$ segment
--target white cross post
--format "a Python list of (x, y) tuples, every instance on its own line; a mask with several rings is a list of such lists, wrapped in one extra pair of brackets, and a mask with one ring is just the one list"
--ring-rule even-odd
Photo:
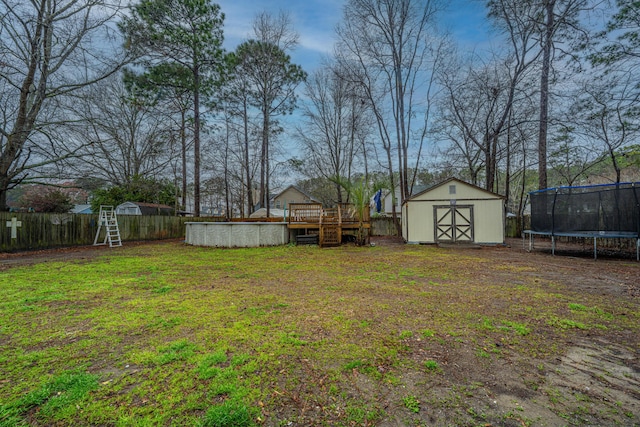
[(11, 229), (11, 239), (17, 239), (17, 228), (22, 226), (22, 222), (18, 221), (16, 217), (13, 217), (10, 221), (6, 221), (6, 226)]

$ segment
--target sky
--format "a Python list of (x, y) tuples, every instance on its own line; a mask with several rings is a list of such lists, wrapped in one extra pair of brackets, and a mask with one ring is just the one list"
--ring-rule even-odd
[[(276, 17), (281, 11), (287, 12), (292, 20), (294, 28), (300, 35), (300, 45), (291, 53), (292, 63), (300, 65), (309, 75), (321, 66), (322, 60), (333, 53), (333, 46), (336, 40), (335, 27), (342, 20), (343, 7), (348, 0), (213, 0), (219, 4), (225, 16), (224, 33), (225, 40), (224, 45), (228, 51), (234, 50), (238, 45), (251, 37), (253, 20), (259, 12), (267, 11)], [(492, 37), (484, 7), (485, 0), (442, 0), (449, 6), (442, 13), (440, 23), (453, 37), (458, 42), (461, 52), (473, 51), (480, 54), (490, 48)], [(288, 154), (297, 153), (297, 147), (290, 134), (282, 140)], [(301, 118), (295, 113), (286, 119), (295, 122)]]
[[(226, 50), (234, 50), (237, 45), (251, 36), (253, 19), (260, 12), (267, 11), (276, 16), (283, 10), (290, 15), (295, 29), (300, 35), (300, 46), (291, 54), (292, 62), (302, 66), (305, 71), (311, 72), (320, 66), (323, 57), (330, 55), (335, 41), (335, 27), (341, 20), (343, 7), (347, 0), (216, 0), (225, 16), (224, 36)], [(482, 1), (476, 0), (449, 0), (447, 9), (442, 14), (442, 23), (465, 50), (484, 50), (489, 45), (491, 36)]]

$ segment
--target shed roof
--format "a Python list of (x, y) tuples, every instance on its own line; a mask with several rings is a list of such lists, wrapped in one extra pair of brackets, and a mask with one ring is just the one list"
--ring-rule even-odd
[(154, 203), (139, 202), (135, 202), (127, 201), (117, 206), (116, 209), (117, 210), (127, 206), (137, 206), (140, 210), (143, 215), (151, 215), (165, 213), (171, 214), (176, 210), (172, 207), (167, 205)]
[(452, 177), (425, 189), (425, 190), (415, 194), (411, 197), (405, 200), (405, 202), (415, 199), (424, 195), (436, 189), (450, 184), (454, 182), (470, 187), (474, 190), (479, 191), (494, 198), (505, 199), (505, 197), (499, 194), (490, 191), (480, 187), (466, 182), (457, 178)]

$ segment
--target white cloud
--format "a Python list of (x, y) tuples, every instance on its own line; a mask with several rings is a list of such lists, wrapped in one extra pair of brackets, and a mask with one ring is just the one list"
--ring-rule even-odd
[[(342, 8), (346, 0), (264, 0), (260, 1), (250, 0), (218, 0), (225, 17), (224, 33), (226, 49), (234, 49), (237, 45), (251, 36), (253, 20), (257, 14), (265, 10), (275, 15), (283, 11), (289, 13), (295, 29), (300, 35), (300, 45), (297, 49), (306, 51), (304, 55), (293, 55), (303, 58), (310, 58), (312, 52), (317, 52), (318, 60), (311, 60), (312, 63), (317, 63), (323, 55), (331, 54), (335, 35), (335, 27), (342, 15)], [(306, 64), (300, 64), (307, 69)]]

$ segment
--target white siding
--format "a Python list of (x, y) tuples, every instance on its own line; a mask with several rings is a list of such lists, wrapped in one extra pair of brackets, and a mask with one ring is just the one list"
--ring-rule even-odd
[(403, 238), (409, 243), (435, 243), (435, 229), (434, 206), (450, 206), (454, 204), (458, 206), (473, 206), (473, 216), (474, 242), (481, 244), (504, 244), (504, 200), (499, 196), (457, 180), (449, 180), (440, 185), (419, 194), (412, 198), (407, 200), (403, 206)]

